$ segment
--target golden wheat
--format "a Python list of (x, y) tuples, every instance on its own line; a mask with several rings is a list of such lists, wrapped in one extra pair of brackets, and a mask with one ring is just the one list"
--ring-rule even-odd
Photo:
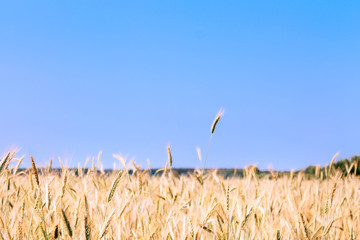
[[(130, 174), (127, 169), (117, 172), (83, 171), (78, 175), (76, 170), (63, 168), (59, 173), (53, 169), (38, 172), (33, 158), (30, 158), (32, 170), (22, 170), (16, 166), (6, 169), (7, 161), (18, 161), (9, 154), (2, 159), (0, 166), (4, 164), (0, 176), (0, 199), (2, 204), (0, 210), (0, 239), (177, 239), (353, 239), (360, 234), (360, 210), (358, 206), (360, 199), (359, 185), (360, 179), (355, 175), (340, 176), (333, 167), (328, 178), (324, 179), (316, 177), (308, 179), (302, 174), (279, 176), (274, 171), (272, 175), (260, 178), (252, 168), (247, 168), (247, 178), (225, 178), (214, 171), (204, 174), (198, 170), (187, 175), (168, 174), (151, 175), (148, 170), (142, 170), (134, 163), (134, 171)], [(8, 174), (17, 170), (17, 175)], [(31, 186), (34, 178), (35, 184)]]

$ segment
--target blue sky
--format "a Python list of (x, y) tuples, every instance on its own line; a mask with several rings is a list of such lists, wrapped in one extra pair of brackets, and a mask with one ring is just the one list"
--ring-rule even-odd
[(198, 145), (205, 155), (211, 124), (220, 106), (226, 110), (215, 132), (207, 163), (208, 167), (241, 167), (254, 163), (264, 170), (269, 166), (278, 170), (303, 168), (310, 164), (327, 164), (335, 152), (340, 151), (340, 157), (349, 157), (360, 152), (359, 104), (360, 76), (360, 3), (355, 1), (125, 1), (5, 1), (0, 4), (0, 106), (2, 116), (0, 122), (0, 153), (14, 146), (21, 147), (20, 153), (26, 156), (25, 166), (30, 166), (28, 159), (31, 153), (39, 165), (45, 165), (49, 158), (61, 156), (70, 167), (85, 163), (86, 156), (96, 156), (99, 150), (103, 150), (103, 163), (106, 168), (111, 168), (113, 163), (112, 153), (121, 153), (135, 158), (136, 162), (146, 167), (148, 157), (153, 167), (162, 167), (167, 161), (166, 145), (171, 144), (174, 167), (201, 167), (195, 149)]

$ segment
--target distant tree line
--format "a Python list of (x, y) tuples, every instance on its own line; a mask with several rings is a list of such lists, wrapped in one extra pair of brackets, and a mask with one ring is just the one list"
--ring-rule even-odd
[[(269, 177), (271, 178), (285, 176), (290, 176), (292, 173), (294, 177), (300, 173), (304, 173), (308, 177), (326, 178), (331, 172), (339, 171), (342, 172), (343, 176), (352, 175), (360, 175), (360, 155), (355, 155), (349, 159), (345, 158), (322, 167), (318, 165), (313, 167), (313, 165), (309, 166), (304, 169), (296, 171), (276, 171), (271, 169), (267, 170), (261, 170), (257, 167), (253, 165), (250, 165), (242, 169), (232, 168), (206, 169), (204, 173), (213, 173), (214, 171), (219, 175), (225, 178), (232, 177), (246, 177), (251, 174), (255, 175), (260, 178), (265, 177)], [(197, 170), (193, 168), (172, 168), (173, 173), (177, 175), (184, 175), (193, 174)], [(141, 171), (145, 170), (151, 175), (160, 175), (163, 173), (158, 169), (142, 169)], [(50, 171), (60, 174), (62, 170), (61, 168), (54, 168)], [(104, 172), (106, 174), (110, 174), (114, 171), (110, 169), (105, 169)], [(78, 169), (70, 169), (69, 170), (74, 172), (77, 176), (78, 172)], [(84, 174), (88, 173), (92, 169), (84, 169)], [(128, 173), (133, 175), (134, 171), (130, 169)], [(40, 169), (39, 173), (41, 174), (46, 169)], [(30, 169), (18, 169), (21, 171), (26, 171)], [(95, 172), (100, 172), (99, 170), (95, 170)]]
[[(333, 169), (338, 170), (342, 172), (344, 176), (351, 174), (355, 174), (356, 175), (360, 174), (359, 164), (360, 162), (360, 155), (355, 155), (349, 159), (345, 158), (335, 162), (332, 165)], [(305, 169), (305, 173), (309, 175), (316, 175), (316, 170), (319, 166), (310, 166)], [(326, 165), (326, 166), (320, 168), (321, 171), (326, 171), (326, 169), (330, 167), (330, 165)]]

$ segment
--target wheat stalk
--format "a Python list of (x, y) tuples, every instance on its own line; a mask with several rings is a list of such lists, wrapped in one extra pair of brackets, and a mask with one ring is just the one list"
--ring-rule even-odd
[(91, 230), (90, 231), (89, 216), (89, 211), (87, 198), (85, 194), (84, 195), (84, 228), (85, 238), (86, 240), (90, 240)]
[(71, 238), (73, 235), (73, 233), (70, 222), (67, 217), (65, 211), (62, 209), (61, 211), (65, 225), (69, 235)]
[(100, 239), (102, 239), (106, 234), (110, 225), (110, 223), (115, 213), (115, 210), (114, 210), (107, 220), (106, 220), (103, 228), (100, 234), (99, 240)]

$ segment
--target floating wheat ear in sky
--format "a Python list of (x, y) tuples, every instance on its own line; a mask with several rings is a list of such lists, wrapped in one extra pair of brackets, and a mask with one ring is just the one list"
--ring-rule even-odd
[(211, 133), (208, 146), (206, 153), (203, 169), (205, 169), (207, 159), (210, 145), (212, 138), (213, 134), (218, 123), (220, 119), (223, 116), (224, 112), (224, 111), (221, 107), (220, 109), (216, 115), (214, 120), (211, 126)]
[(212, 124), (211, 129), (211, 135), (214, 133), (216, 126), (220, 119), (223, 115), (224, 114), (224, 110), (221, 108), (217, 114)]

